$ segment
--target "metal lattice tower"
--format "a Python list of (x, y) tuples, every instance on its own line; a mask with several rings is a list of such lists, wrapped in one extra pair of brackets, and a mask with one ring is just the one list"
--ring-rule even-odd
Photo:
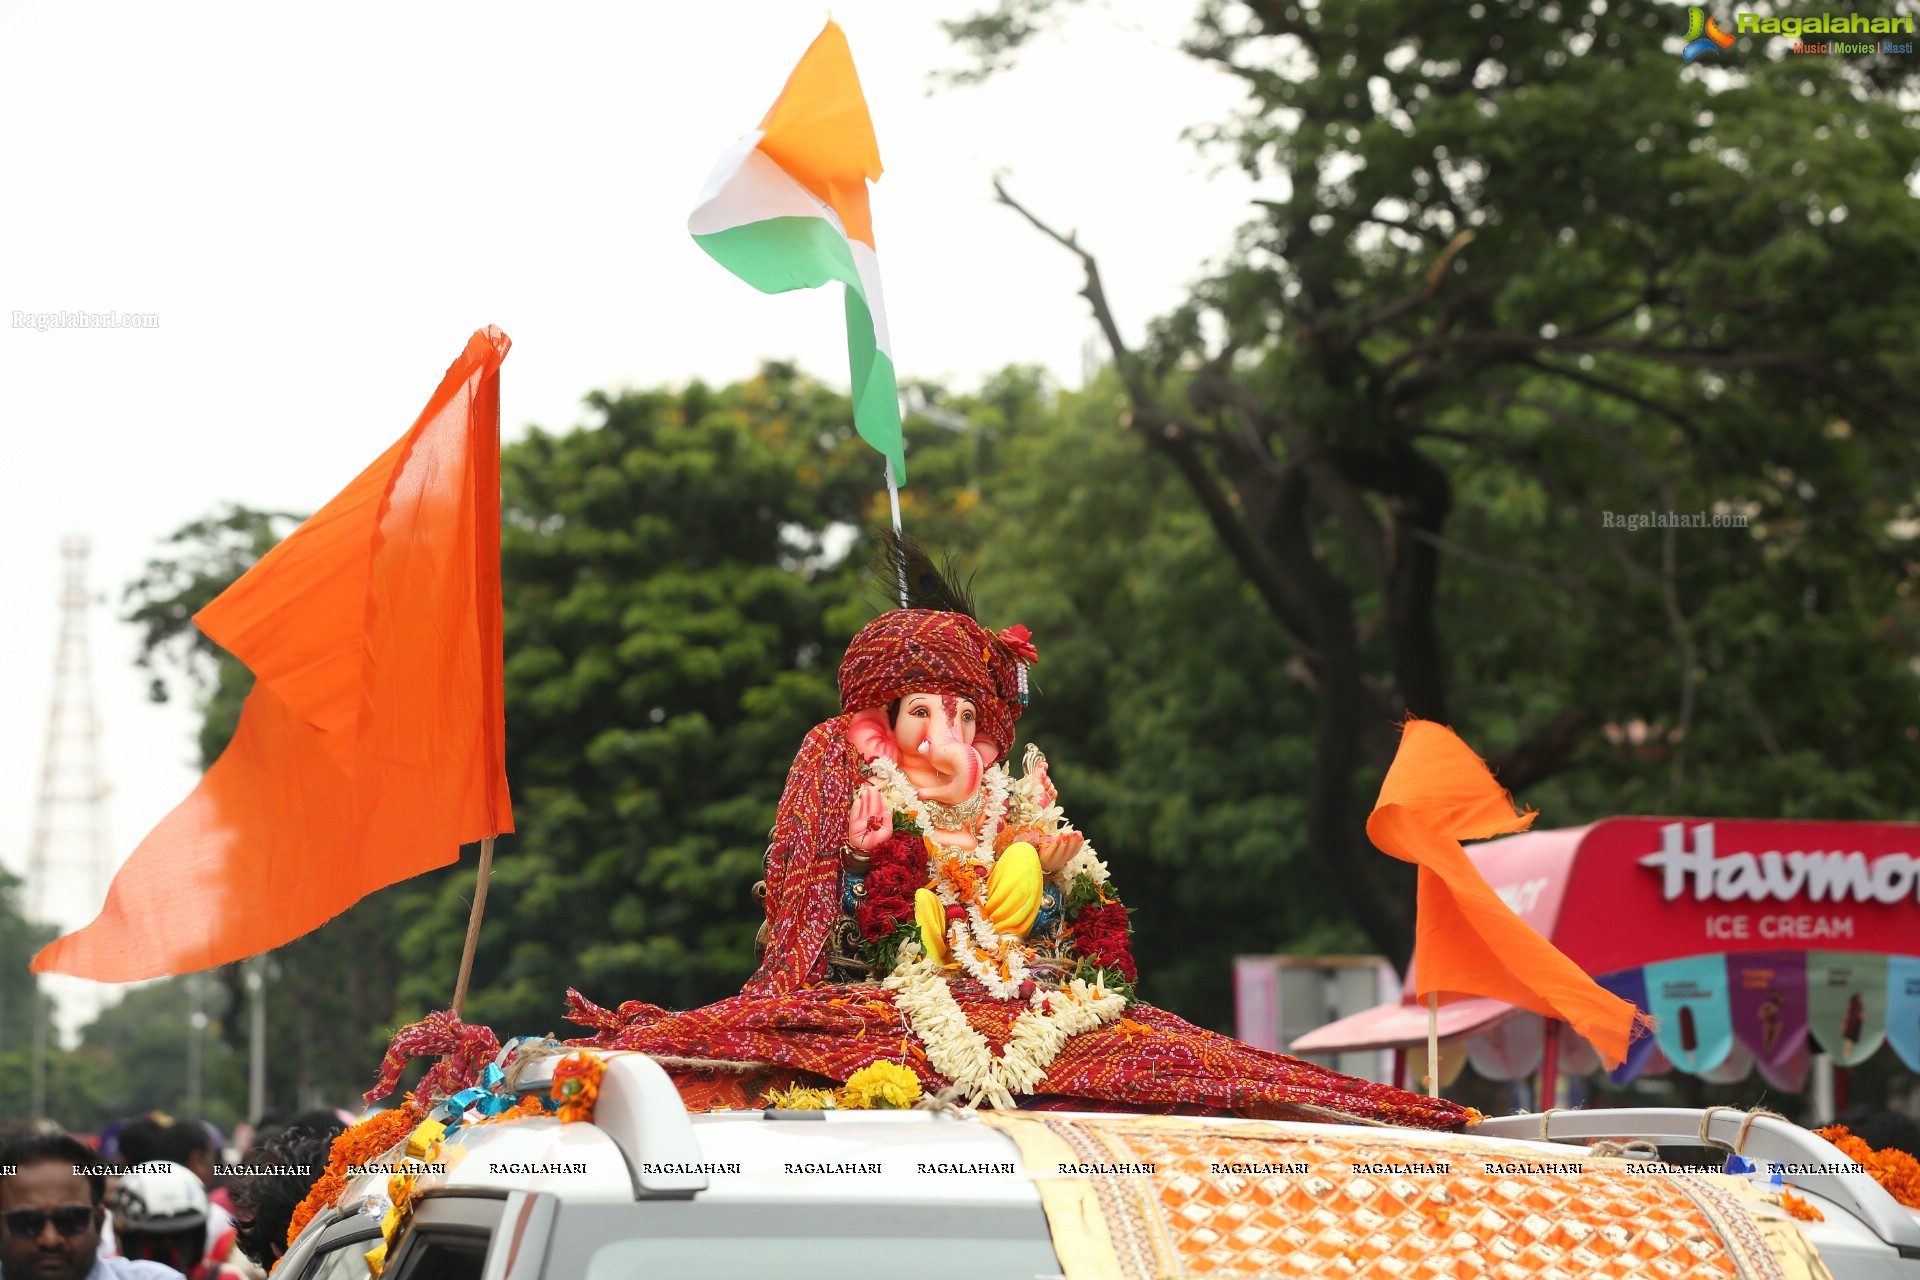
[[(29, 918), (40, 924), (62, 923), (104, 899), (109, 851), (106, 815), (107, 789), (101, 765), (100, 728), (93, 700), (88, 639), (88, 610), (98, 601), (87, 586), (88, 540), (72, 535), (61, 542), (63, 573), (60, 629), (27, 875), (27, 910)], [(43, 1008), (34, 1021), (33, 1115), (40, 1118), (45, 1113), (45, 1065), (50, 1013)]]

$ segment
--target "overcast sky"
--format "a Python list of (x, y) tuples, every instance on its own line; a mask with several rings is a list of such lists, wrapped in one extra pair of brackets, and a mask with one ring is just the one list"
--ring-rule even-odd
[[(777, 357), (844, 387), (847, 373), (838, 289), (766, 298), (729, 276), (690, 242), (684, 220), (710, 165), (729, 141), (755, 125), (828, 13), (807, 3), (352, 4), (0, 3), (0, 422), (5, 422), (7, 498), (0, 506), (7, 681), (0, 685), (0, 864), (25, 870), (52, 684), (62, 536), (91, 538), (93, 691), (101, 717), (115, 862), (194, 785), (191, 709), (149, 704), (118, 597), (168, 532), (226, 502), (312, 511), (405, 430), (472, 329), (496, 322), (515, 340), (502, 377), (504, 431), (572, 426), (580, 397), (593, 388), (734, 379)], [(929, 71), (960, 64), (935, 22), (983, 7), (979, 0), (842, 0), (834, 5), (861, 72), (888, 172), (873, 194), (876, 237), (899, 373), (968, 385), (1008, 362), (1040, 362), (1075, 386), (1092, 336), (1074, 260), (991, 202), (990, 176), (1003, 169), (1017, 193), (1100, 251), (1111, 297), (1131, 337), (1168, 306), (1249, 213), (1250, 184), (1181, 140), (1182, 128), (1221, 117), (1239, 98), (1233, 83), (1176, 53), (1186, 3), (1092, 5), (1006, 75), (978, 88), (930, 90)], [(13, 312), (154, 313), (155, 329), (18, 329)], [(53, 886), (52, 913), (76, 927), (98, 908), (81, 874)]]

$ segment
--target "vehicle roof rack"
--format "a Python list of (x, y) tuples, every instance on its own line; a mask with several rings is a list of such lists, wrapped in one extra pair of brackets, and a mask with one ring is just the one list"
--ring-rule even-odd
[[(1489, 1118), (1472, 1127), (1472, 1135), (1510, 1139), (1520, 1138), (1586, 1145), (1598, 1140), (1645, 1138), (1667, 1146), (1694, 1145), (1731, 1151), (1739, 1144), (1743, 1125), (1747, 1130), (1741, 1152), (1749, 1158), (1792, 1165), (1858, 1165), (1826, 1140), (1794, 1124), (1765, 1115), (1752, 1116), (1727, 1107), (1705, 1111), (1683, 1108), (1619, 1108), (1528, 1113)], [(1795, 1174), (1789, 1179), (1796, 1188), (1821, 1196), (1850, 1213), (1903, 1257), (1920, 1258), (1920, 1223), (1862, 1169), (1856, 1172)]]
[[(593, 1123), (619, 1146), (633, 1176), (636, 1199), (691, 1197), (708, 1188), (708, 1177), (702, 1170), (702, 1150), (682, 1096), (665, 1070), (648, 1055), (618, 1051), (601, 1054), (605, 1067), (594, 1106)], [(562, 1054), (532, 1062), (514, 1086), (519, 1093), (545, 1093), (550, 1089), (553, 1071)]]

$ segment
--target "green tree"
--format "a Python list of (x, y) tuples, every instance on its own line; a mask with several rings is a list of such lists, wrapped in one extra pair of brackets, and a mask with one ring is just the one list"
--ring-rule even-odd
[[(245, 1058), (228, 1044), (222, 1032), (231, 1008), (225, 988), (208, 975), (188, 975), (133, 989), (86, 1028), (80, 1045), (68, 1061), (93, 1073), (93, 1113), (83, 1127), (91, 1129), (153, 1109), (175, 1116), (205, 1118), (226, 1131), (245, 1118)], [(195, 1108), (192, 1078), (197, 1059), (200, 1105)]]
[(1034, 696), (1018, 734), (1045, 749), (1067, 815), (1094, 840), (1130, 908), (1144, 999), (1221, 1030), (1232, 1027), (1232, 961), (1235, 954), (1284, 950), (1306, 953), (1365, 949), (1336, 891), (1319, 875), (1305, 838), (1303, 787), (1312, 757), (1311, 698), (1268, 654), (1285, 640), (1173, 473), (1151, 465), (1139, 438), (1113, 428), (1118, 381), (1104, 377), (1081, 392), (1058, 392), (1033, 370), (1008, 370), (971, 395), (931, 395), (942, 417), (966, 429), (915, 438), (915, 487), (904, 504), (909, 527), (974, 567), (981, 618), (990, 626), (1028, 625), (1042, 656), (1032, 673)]
[(253, 680), (250, 671), (193, 625), (192, 617), (241, 576), (304, 517), (287, 513), (262, 511), (231, 503), (221, 510), (179, 528), (165, 540), (174, 552), (151, 559), (140, 577), (126, 587), (127, 620), (142, 632), (136, 665), (152, 674), (148, 690), (152, 701), (164, 703), (175, 697), (175, 685), (183, 682), (202, 714), (199, 744), (202, 768), (212, 765), (230, 740)]
[[(1679, 63), (1674, 7), (1640, 0), (1454, 5), (1427, 0), (1202, 0), (1184, 49), (1245, 86), (1243, 110), (1198, 133), (1271, 190), (1228, 258), (1137, 352), (1123, 344), (1092, 252), (1001, 191), (1002, 200), (1081, 257), (1136, 433), (1180, 478), (1277, 628), (1266, 664), (1289, 672), (1309, 696), (1314, 739), (1302, 820), (1307, 843), (1376, 948), (1404, 961), (1411, 938), (1407, 869), (1370, 853), (1361, 824), (1403, 712), (1454, 723), (1492, 756), (1506, 784), (1557, 801), (1556, 821), (1630, 808), (1860, 816), (1913, 811), (1893, 764), (1920, 734), (1914, 682), (1915, 381), (1904, 338), (1920, 315), (1919, 212), (1908, 188), (1920, 151), (1904, 59), (1784, 57), (1751, 37), (1712, 68)], [(1072, 0), (1008, 0), (948, 30), (986, 73), (1007, 66), (1034, 35), (1071, 17)], [(1617, 529), (1609, 515), (1654, 510), (1744, 517), (1745, 531)]]
[[(28, 919), (22, 897), (23, 881), (0, 866), (0, 1075), (17, 1084), (0, 1095), (0, 1119), (23, 1119), (31, 1114), (32, 1097), (28, 1083), (33, 1077), (33, 1048), (36, 1019), (52, 1017), (52, 1001), (42, 995), (30, 967), (32, 956), (57, 935), (57, 930)], [(54, 1082), (56, 1072), (49, 1072), (49, 1113), (63, 1118), (71, 1101)]]

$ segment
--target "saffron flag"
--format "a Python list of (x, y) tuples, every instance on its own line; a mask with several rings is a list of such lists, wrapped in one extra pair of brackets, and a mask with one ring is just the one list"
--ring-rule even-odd
[(872, 123), (843, 31), (830, 20), (803, 56), (759, 126), (723, 152), (700, 194), (688, 225), (696, 243), (728, 270), (763, 292), (777, 293), (843, 282), (856, 431), (890, 463), (896, 484), (906, 480), (897, 388), (878, 271), (867, 184), (881, 176), (882, 168)]
[(459, 845), (513, 830), (505, 769), (499, 546), (498, 370), (510, 344), (498, 327), (475, 332), (411, 428), (356, 479), (194, 618), (204, 632), (249, 667), (256, 678), (233, 740), (190, 795), (142, 841), (116, 875), (98, 918), (40, 951), (32, 969), (118, 983), (195, 971), (255, 955), (309, 932), (376, 889), (457, 859)]
[(1536, 813), (1516, 813), (1512, 800), (1480, 760), (1449, 728), (1410, 718), (1367, 825), (1368, 836), (1380, 850), (1419, 867), (1414, 979), (1416, 995), (1489, 996), (1567, 1023), (1590, 1042), (1610, 1068), (1624, 1062), (1638, 1013), (1632, 1004), (1605, 990), (1502, 901), (1464, 851), (1461, 840), (1483, 839), (1528, 829)]

